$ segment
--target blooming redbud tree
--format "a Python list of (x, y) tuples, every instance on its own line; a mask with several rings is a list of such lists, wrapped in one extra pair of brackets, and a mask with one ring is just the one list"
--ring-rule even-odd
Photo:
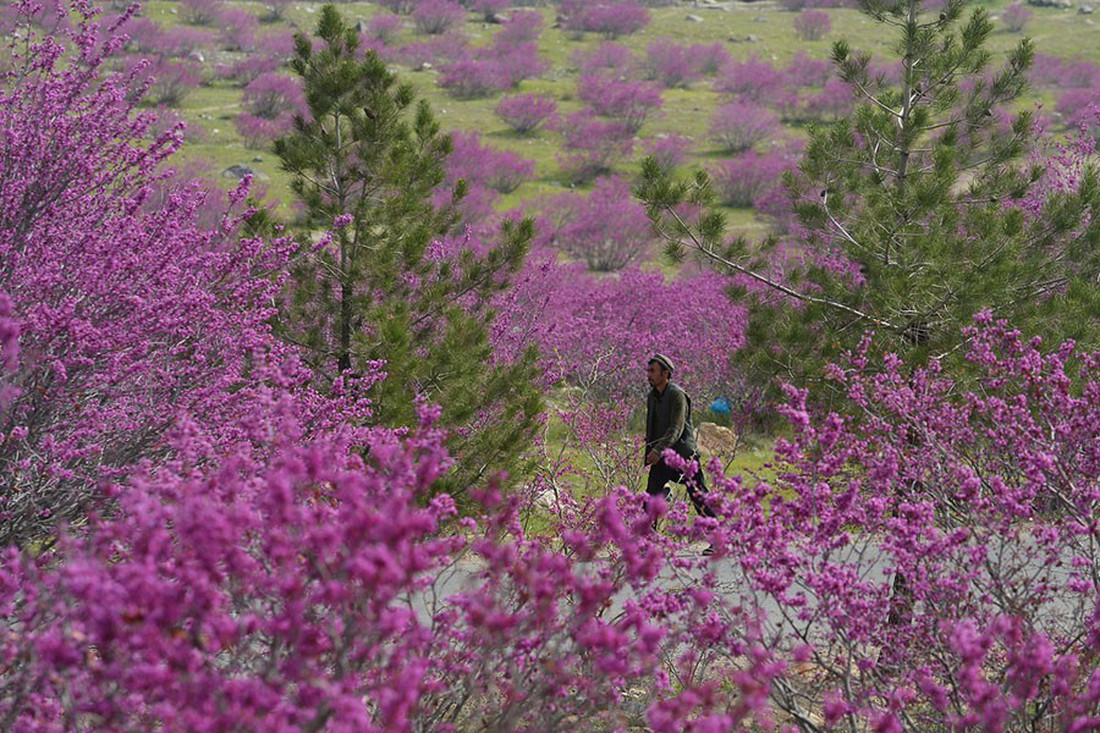
[(586, 0), (563, 0), (560, 5), (560, 11), (564, 18), (563, 27), (575, 33), (591, 32), (600, 34), (606, 39), (614, 39), (624, 35), (632, 35), (649, 24), (650, 18), (648, 10), (634, 0), (604, 0), (597, 2), (590, 2)]
[[(226, 440), (233, 436), (215, 429), (235, 407), (233, 394), (249, 383), (250, 360), (270, 345), (267, 318), (290, 244), (238, 238), (232, 217), (225, 216), (215, 229), (202, 229), (194, 218), (203, 198), (196, 188), (179, 188), (156, 208), (144, 206), (163, 176), (156, 172), (181, 143), (178, 128), (147, 139), (152, 116), (135, 114), (134, 79), (125, 74), (106, 74), (105, 63), (124, 40), (111, 31), (101, 43), (91, 32), (92, 8), (77, 4), (71, 30), (29, 38), (10, 86), (0, 93), (0, 126), (7, 130), (0, 185), (0, 290), (7, 294), (20, 334), (19, 361), (2, 379), (11, 400), (0, 423), (0, 462), (3, 488), (0, 542), (22, 544), (43, 536), (59, 519), (77, 520), (101, 499), (96, 482), (166, 454), (165, 433), (187, 415)], [(241, 187), (233, 197), (238, 205), (248, 189)]]
[(293, 127), (295, 117), (306, 115), (305, 99), (300, 83), (295, 79), (284, 74), (266, 73), (260, 75), (246, 86), (242, 98), (243, 110), (236, 120), (237, 128), (249, 147), (259, 148), (268, 145), (275, 139), (290, 132)]
[(1009, 5), (1002, 11), (1001, 18), (1010, 32), (1015, 33), (1021, 33), (1033, 15), (1030, 10), (1023, 4), (1018, 1)]
[(725, 104), (716, 109), (711, 119), (710, 130), (711, 137), (728, 153), (735, 153), (745, 151), (777, 134), (780, 128), (779, 118), (775, 113), (766, 108), (750, 102), (742, 101), (734, 101)]
[(584, 184), (610, 172), (614, 165), (630, 154), (633, 147), (633, 135), (628, 125), (620, 120), (602, 120), (588, 107), (557, 121), (553, 128), (563, 135), (563, 153), (558, 155), (558, 162), (564, 174), (573, 182)]
[(831, 21), (828, 13), (817, 10), (803, 10), (792, 21), (793, 28), (800, 39), (806, 41), (816, 41), (828, 34), (831, 28)]
[(521, 135), (528, 135), (535, 132), (557, 113), (557, 105), (553, 99), (536, 95), (526, 94), (507, 96), (502, 98), (495, 109), (495, 114), (502, 120), (515, 132)]
[(414, 27), (418, 33), (429, 35), (437, 35), (445, 33), (464, 22), (466, 18), (466, 10), (460, 5), (452, 0), (422, 0), (412, 12)]

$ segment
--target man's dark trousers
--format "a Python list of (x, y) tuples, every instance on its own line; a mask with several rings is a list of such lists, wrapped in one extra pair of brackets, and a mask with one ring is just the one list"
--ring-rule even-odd
[[(685, 484), (689, 498), (699, 515), (706, 517), (716, 517), (716, 515), (705, 502), (705, 495), (707, 491), (704, 474), (699, 457), (695, 456), (691, 459), (696, 461), (698, 468), (693, 476), (687, 477), (681, 472), (667, 465), (663, 458), (651, 466), (646, 491), (651, 496), (661, 496), (667, 499), (671, 490), (665, 485), (669, 482)], [(687, 483), (689, 477), (694, 485)]]

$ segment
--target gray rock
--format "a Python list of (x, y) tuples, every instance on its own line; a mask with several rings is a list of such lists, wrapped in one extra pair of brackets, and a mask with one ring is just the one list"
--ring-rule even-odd
[(418, 69), (424, 71), (429, 70), (433, 68), (432, 64), (428, 62), (422, 62)]
[(263, 162), (263, 158), (259, 156), (256, 156), (250, 161), (254, 163), (259, 163)]
[(1082, 5), (1078, 7), (1078, 13), (1083, 15), (1094, 14), (1094, 7), (1087, 5)]
[(689, 22), (694, 22), (699, 23), (703, 22), (703, 18), (697, 15), (691, 14), (685, 16), (685, 20)]
[(240, 179), (248, 175), (252, 175), (253, 171), (249, 166), (241, 164), (237, 164), (229, 167), (222, 171), (222, 176), (228, 178), (233, 178)]

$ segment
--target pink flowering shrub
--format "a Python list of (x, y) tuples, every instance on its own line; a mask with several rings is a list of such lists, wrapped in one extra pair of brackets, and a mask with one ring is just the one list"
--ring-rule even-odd
[[(552, 381), (586, 388), (589, 402), (628, 400), (630, 408), (644, 382), (644, 360), (648, 354), (665, 349), (680, 365), (677, 379), (689, 389), (700, 404), (724, 393), (733, 377), (729, 357), (743, 345), (747, 313), (744, 308), (731, 302), (727, 294), (729, 280), (711, 273), (682, 273), (677, 279), (668, 279), (657, 271), (643, 271), (631, 265), (612, 275), (586, 274), (587, 264), (556, 264), (550, 251), (535, 249), (514, 290), (500, 296), (494, 328), (494, 345), (505, 353), (523, 349), (526, 344), (538, 343), (547, 361), (547, 375)], [(655, 303), (677, 304), (661, 318), (650, 317)], [(606, 444), (618, 439), (613, 432), (600, 440)]]
[(778, 116), (774, 112), (750, 102), (734, 101), (720, 106), (713, 114), (710, 127), (710, 135), (726, 152), (731, 153), (745, 151), (777, 134), (780, 127)]
[[(146, 141), (153, 118), (135, 113), (134, 80), (122, 73), (104, 74), (105, 59), (122, 44), (121, 38), (82, 47), (78, 66), (60, 43), (80, 37), (91, 9), (78, 4), (74, 33), (29, 38), (17, 85), (0, 92), (0, 127), (9, 131), (0, 182), (0, 290), (8, 295), (20, 332), (20, 358), (15, 369), (2, 377), (5, 392), (15, 396), (1, 422), (0, 463), (3, 467), (0, 543), (27, 542), (47, 532), (57, 521), (76, 519), (102, 499), (96, 484), (143, 461), (165, 456), (164, 436), (178, 420), (190, 417), (209, 427), (213, 438), (232, 439), (232, 431), (220, 429), (235, 408), (234, 392), (249, 384), (250, 360), (270, 347), (268, 319), (290, 243), (242, 239), (227, 213), (213, 230), (200, 229), (193, 218), (203, 199), (195, 187), (180, 190), (153, 211), (143, 208), (160, 181), (158, 170), (181, 142), (176, 128)], [(248, 188), (237, 189), (231, 202), (238, 207)]]
[[(1100, 677), (1091, 656), (1100, 626), (1096, 577), (1098, 523), (1093, 513), (1100, 470), (1097, 369), (1100, 355), (1077, 352), (1072, 342), (1046, 350), (983, 313), (970, 331), (970, 357), (979, 381), (974, 390), (963, 389), (934, 364), (909, 371), (892, 356), (874, 364), (862, 351), (828, 373), (856, 410), (852, 417), (812, 415), (803, 392), (791, 391), (792, 402), (784, 411), (797, 430), (793, 441), (781, 441), (776, 452), (785, 465), (766, 516), (731, 507), (722, 514), (744, 518), (731, 528), (731, 551), (748, 586), (760, 588), (789, 610), (763, 631), (805, 640), (802, 682), (791, 668), (772, 700), (793, 715), (819, 709), (832, 721), (876, 720), (897, 730), (997, 722), (1005, 729), (1018, 729), (1027, 720), (1078, 730), (1100, 701)], [(749, 526), (766, 522), (769, 539)]]
[(810, 57), (806, 52), (800, 50), (792, 59), (789, 65), (783, 69), (785, 82), (788, 86), (799, 87), (818, 88), (824, 86), (832, 77), (832, 65), (828, 60)]
[(412, 16), (415, 30), (419, 33), (427, 35), (440, 35), (464, 23), (466, 18), (466, 10), (460, 5), (452, 0), (421, 0), (413, 11)]
[(255, 148), (263, 147), (275, 139), (290, 132), (293, 127), (295, 117), (306, 114), (307, 110), (304, 94), (297, 79), (280, 74), (268, 73), (259, 76), (245, 87), (242, 97), (243, 109), (236, 121), (237, 128), (248, 147)]
[(730, 158), (717, 162), (708, 171), (712, 186), (720, 202), (726, 206), (741, 207), (750, 207), (764, 194), (776, 188), (782, 189), (781, 178), (784, 172), (794, 167), (794, 161), (780, 151), (771, 151), (764, 153), (748, 150)]
[(251, 52), (256, 50), (256, 35), (259, 29), (259, 20), (246, 10), (235, 8), (226, 8), (218, 12), (217, 19), (218, 24), (222, 29), (222, 37), (224, 50)]
[(577, 33), (590, 32), (599, 34), (608, 39), (614, 39), (624, 35), (632, 35), (648, 25), (650, 21), (649, 11), (634, 0), (562, 0), (560, 4), (560, 12), (563, 17), (562, 28)]
[(166, 57), (156, 57), (152, 59), (130, 59), (128, 63), (130, 69), (128, 74), (136, 74), (142, 81), (141, 86), (144, 90), (144, 101), (148, 104), (156, 106), (178, 107), (193, 89), (199, 86), (202, 80), (201, 67), (197, 62), (187, 60), (181, 61), (171, 60)]
[(1055, 109), (1068, 127), (1076, 126), (1081, 120), (1086, 118), (1090, 107), (1100, 103), (1100, 89), (1074, 88), (1064, 92), (1058, 99)]
[(855, 94), (851, 86), (837, 78), (827, 80), (820, 92), (808, 95), (805, 99), (802, 108), (803, 119), (814, 120), (835, 119), (851, 113), (856, 101)]
[(486, 97), (505, 90), (513, 85), (505, 68), (494, 59), (479, 59), (467, 58), (445, 66), (439, 81), (439, 85), (453, 93), (457, 98), (472, 99)]
[(534, 41), (520, 40), (520, 36), (498, 35), (489, 46), (463, 51), (458, 59), (444, 67), (439, 84), (460, 98), (474, 98), (487, 96), (519, 85), (522, 80), (542, 74), (549, 65), (539, 57), (537, 45)]
[(501, 28), (494, 36), (494, 44), (510, 44), (514, 45), (537, 41), (543, 28), (543, 17), (537, 10), (515, 10), (508, 15)]
[(784, 74), (769, 61), (763, 61), (754, 55), (743, 61), (733, 61), (723, 67), (714, 83), (715, 91), (743, 100), (756, 102), (761, 104), (765, 103), (775, 91), (784, 84)]
[(796, 34), (801, 40), (810, 42), (819, 40), (829, 33), (831, 29), (831, 21), (827, 13), (817, 10), (803, 10), (791, 21)]
[(692, 142), (689, 138), (674, 134), (654, 138), (644, 141), (643, 146), (645, 155), (654, 158), (661, 171), (670, 172), (684, 161), (687, 153), (691, 149)]
[(547, 216), (555, 225), (552, 237), (553, 243), (571, 256), (584, 261), (592, 271), (613, 271), (645, 259), (654, 244), (654, 235), (648, 218), (642, 206), (631, 197), (629, 182), (619, 177), (599, 178), (589, 195), (565, 194), (553, 200), (549, 205)]
[(1038, 87), (1054, 87), (1062, 89), (1077, 88), (1100, 88), (1100, 67), (1090, 61), (1077, 57), (1066, 59), (1045, 54), (1036, 54), (1028, 75), (1030, 81)]
[(562, 147), (564, 152), (558, 156), (558, 162), (564, 175), (573, 182), (583, 184), (610, 172), (613, 166), (631, 153), (633, 146), (633, 134), (629, 126), (622, 121), (601, 119), (588, 107), (555, 122), (554, 129), (563, 135)]
[(1009, 31), (1013, 33), (1021, 33), (1032, 16), (1032, 12), (1023, 4), (1019, 2), (1015, 2), (1005, 7), (1001, 14), (1001, 19), (1005, 24)]
[(528, 135), (533, 133), (556, 115), (557, 107), (556, 103), (553, 99), (536, 95), (528, 94), (526, 95), (515, 95), (503, 97), (494, 110), (496, 115), (510, 127), (516, 133), (522, 135)]
[(539, 56), (537, 43), (532, 41), (522, 42), (502, 42), (498, 40), (485, 52), (501, 69), (511, 88), (518, 87), (523, 80), (540, 76), (550, 68), (549, 63)]
[(654, 111), (659, 110), (663, 103), (660, 89), (652, 84), (641, 82), (616, 79), (606, 74), (585, 74), (578, 78), (577, 97), (588, 103), (597, 114), (621, 121), (632, 134), (637, 132)]
[(453, 31), (445, 34), (428, 37), (424, 40), (402, 46), (396, 51), (396, 59), (402, 64), (415, 67), (427, 63), (437, 66), (443, 66), (461, 61), (471, 57), (469, 37), (460, 31)]
[(694, 44), (689, 48), (689, 52), (698, 73), (708, 76), (712, 76), (718, 72), (732, 60), (724, 44), (716, 42), (711, 44)]
[(648, 46), (642, 68), (647, 79), (657, 81), (667, 88), (687, 88), (702, 75), (702, 71), (696, 61), (694, 54), (695, 48), (673, 43), (667, 39), (658, 39)]
[(446, 161), (446, 177), (442, 187), (450, 191), (461, 177), (469, 183), (479, 184), (499, 193), (505, 194), (510, 193), (523, 183), (531, 179), (534, 173), (534, 161), (522, 158), (511, 151), (499, 150), (483, 144), (479, 133), (457, 131), (452, 133), (453, 149)]
[(633, 52), (623, 44), (606, 41), (589, 51), (579, 50), (573, 54), (572, 61), (582, 74), (592, 74), (606, 72), (614, 72), (616, 76), (628, 77), (634, 73), (636, 62)]
[(391, 45), (396, 41), (404, 26), (404, 21), (400, 16), (390, 13), (380, 13), (371, 17), (367, 22), (364, 32), (365, 40), (369, 42), (377, 42), (384, 46)]
[(283, 60), (275, 56), (252, 53), (231, 65), (225, 65), (215, 68), (215, 72), (221, 78), (232, 80), (239, 84), (246, 86), (262, 75), (275, 73), (283, 64)]

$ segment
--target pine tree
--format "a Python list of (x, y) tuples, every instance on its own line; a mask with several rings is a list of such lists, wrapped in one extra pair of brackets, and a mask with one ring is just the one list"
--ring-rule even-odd
[[(504, 224), (498, 244), (480, 256), (464, 245), (457, 254), (440, 256), (432, 247), (455, 225), (454, 207), (436, 208), (429, 197), (444, 180), (444, 162), (452, 146), (424, 100), (416, 101), (411, 85), (401, 84), (372, 50), (360, 56), (358, 36), (332, 5), (324, 6), (315, 31), (324, 47), (316, 51), (309, 37), (299, 33), (291, 69), (302, 78), (310, 116), (296, 120), (294, 132), (276, 142), (275, 149), (305, 209), (306, 236), (332, 230), (332, 241), (315, 248), (294, 273), (289, 301), (280, 318), (280, 333), (304, 349), (317, 374), (331, 384), (362, 371), (367, 361), (384, 360), (387, 380), (372, 388), (374, 419), (387, 427), (414, 424), (418, 398), (443, 406), (442, 425), (451, 431), (450, 445), (458, 464), (441, 488), (456, 494), (494, 472), (517, 468), (543, 406), (535, 381), (535, 353), (508, 364), (495, 363), (488, 335), (493, 315), (488, 303), (522, 264), (532, 235), (532, 223)], [(456, 202), (465, 193), (461, 181), (452, 193)]]
[[(854, 52), (844, 40), (834, 44), (833, 61), (841, 79), (852, 87), (859, 102), (851, 116), (812, 130), (800, 170), (786, 178), (800, 224), (799, 248), (805, 264), (779, 276), (768, 273), (769, 241), (753, 248), (743, 239), (726, 240), (724, 217), (715, 209), (705, 175), (673, 182), (648, 163), (639, 192), (675, 258), (691, 246), (719, 268), (748, 277), (760, 286), (743, 361), (755, 374), (803, 381), (820, 373), (821, 362), (855, 346), (866, 331), (875, 330), (880, 346), (915, 362), (928, 357), (961, 357), (962, 328), (982, 308), (1052, 338), (1094, 338), (1100, 300), (1095, 284), (1100, 265), (1095, 246), (1100, 238), (1100, 191), (1094, 169), (1082, 176), (1078, 190), (1061, 192), (1042, 191), (1043, 168), (1028, 161), (1037, 139), (1032, 113), (1020, 104), (1033, 54), (1032, 42), (1023, 39), (995, 72), (985, 43), (993, 27), (983, 7), (964, 14), (965, 0), (950, 0), (941, 12), (925, 13), (921, 0), (861, 0), (862, 11), (896, 33), (901, 78), (892, 84), (868, 54)], [(689, 199), (709, 207), (696, 225), (677, 219), (675, 205)], [(1041, 199), (1041, 212), (1030, 216), (1018, 202)], [(1013, 110), (1015, 114), (1005, 122), (1000, 113)]]

